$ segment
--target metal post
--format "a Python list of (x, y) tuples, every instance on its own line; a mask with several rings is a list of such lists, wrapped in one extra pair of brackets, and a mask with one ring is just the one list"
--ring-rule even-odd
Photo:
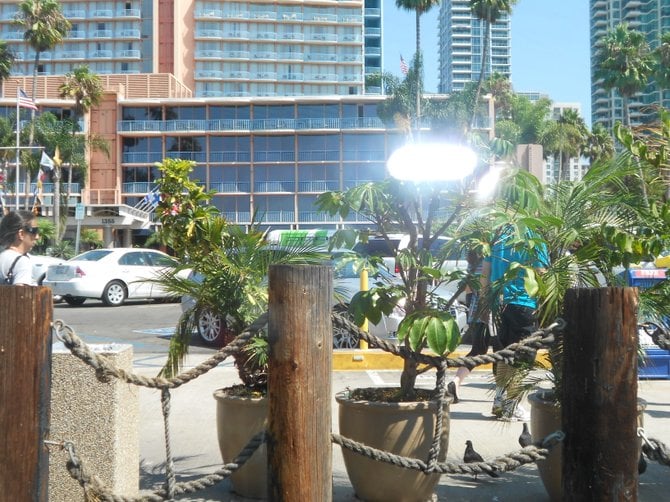
[[(368, 268), (363, 268), (360, 273), (360, 291), (366, 291), (369, 289), (368, 278)], [(368, 342), (361, 339), (359, 342), (359, 348), (363, 350), (368, 350)], [(359, 327), (363, 330), (367, 332), (369, 327), (368, 321), (369, 320), (365, 319), (362, 326)]]

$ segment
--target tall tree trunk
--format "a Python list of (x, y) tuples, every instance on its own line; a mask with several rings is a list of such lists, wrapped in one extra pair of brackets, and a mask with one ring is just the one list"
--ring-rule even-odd
[(482, 52), (481, 70), (478, 79), (470, 123), (470, 129), (474, 128), (477, 112), (479, 99), (481, 94), (481, 90), (483, 85), (483, 81), (487, 66), (487, 62), (489, 50), (490, 30), (490, 24), (488, 20), (484, 20), (485, 31)]
[[(40, 58), (40, 52), (36, 51), (34, 63), (33, 73), (32, 92), (31, 98), (35, 103), (37, 88), (37, 81), (38, 69)], [(24, 207), (27, 211), (31, 208), (29, 206), (30, 194), (30, 181), (31, 183), (30, 171), (26, 165), (24, 176), (25, 176), (25, 196)], [(31, 117), (28, 146), (33, 146), (34, 140), (34, 125), (36, 114), (36, 110), (32, 109), (31, 112)], [(27, 150), (29, 156), (32, 154), (32, 150)], [(18, 116), (16, 120), (20, 120)]]
[(416, 51), (415, 60), (417, 64), (415, 69), (416, 77), (415, 81), (416, 89), (416, 136), (418, 139), (420, 132), (421, 110), (420, 108), (421, 88), (421, 68), (422, 64), (420, 36), (421, 36), (420, 23), (421, 12), (417, 9), (415, 18), (416, 26)]
[[(648, 208), (649, 206), (648, 193), (647, 195), (646, 184), (644, 178), (644, 173), (639, 158), (635, 156), (635, 161), (638, 169), (638, 173), (640, 178), (640, 182), (643, 199), (645, 207)], [(630, 105), (628, 96), (622, 95), (623, 114), (624, 120), (624, 124), (627, 128), (631, 129), (630, 109)]]

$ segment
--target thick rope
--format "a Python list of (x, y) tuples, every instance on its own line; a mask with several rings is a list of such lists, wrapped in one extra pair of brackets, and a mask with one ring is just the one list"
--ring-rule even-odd
[(392, 453), (374, 448), (333, 433), (332, 438), (334, 443), (373, 460), (387, 463), (398, 467), (420, 471), (426, 474), (434, 473), (445, 474), (473, 474), (489, 473), (495, 471), (511, 471), (523, 465), (546, 459), (550, 449), (564, 438), (563, 433), (554, 433), (548, 436), (542, 441), (537, 443), (487, 462), (470, 463), (436, 462), (432, 468), (425, 462), (421, 460), (397, 455)]
[(166, 492), (171, 501), (174, 497), (176, 481), (173, 456), (172, 455), (169, 421), (170, 407), (170, 390), (164, 387), (161, 391), (161, 396), (162, 410), (164, 421), (164, 431), (166, 451)]
[[(387, 462), (403, 467), (420, 470), (425, 473), (477, 473), (511, 469), (538, 459), (547, 446), (534, 450), (532, 446), (518, 452), (497, 459), (491, 463), (457, 464), (439, 462), (440, 442), (444, 425), (444, 408), (446, 401), (446, 369), (450, 366), (465, 366), (471, 369), (478, 365), (493, 362), (506, 362), (510, 364), (517, 358), (553, 342), (552, 329), (562, 329), (564, 324), (561, 320), (543, 330), (539, 330), (520, 342), (490, 355), (452, 359), (414, 352), (364, 332), (343, 316), (333, 313), (333, 324), (342, 326), (357, 334), (372, 345), (404, 358), (435, 367), (437, 372), (435, 393), (437, 408), (433, 439), (426, 463), (421, 460), (401, 457), (387, 452), (383, 452), (340, 436), (333, 433), (333, 442), (374, 459)], [(267, 324), (267, 313), (265, 313), (229, 344), (221, 349), (211, 357), (191, 370), (169, 379), (159, 377), (146, 378), (116, 367), (104, 356), (94, 352), (67, 326), (61, 321), (55, 321), (54, 326), (56, 334), (73, 354), (92, 367), (101, 381), (106, 382), (114, 377), (135, 385), (162, 389), (162, 402), (166, 447), (166, 481), (164, 490), (155, 492), (154, 496), (137, 499), (118, 498), (109, 492), (96, 477), (88, 475), (78, 458), (75, 462), (74, 450), (70, 452), (71, 459), (68, 465), (71, 475), (86, 489), (102, 494), (104, 500), (119, 502), (139, 500), (172, 500), (176, 494), (188, 493), (216, 483), (244, 463), (233, 462), (214, 474), (200, 480), (176, 484), (169, 432), (170, 388), (177, 388), (212, 369), (230, 355), (239, 352), (249, 340)], [(229, 466), (236, 466), (232, 471)]]
[(73, 354), (94, 369), (98, 378), (105, 382), (114, 377), (131, 384), (151, 388), (176, 388), (202, 375), (215, 368), (229, 356), (239, 352), (253, 336), (261, 330), (267, 323), (267, 312), (261, 316), (229, 344), (219, 350), (205, 361), (191, 369), (171, 378), (155, 377), (151, 378), (142, 376), (132, 372), (128, 372), (114, 365), (107, 357), (92, 350), (76, 335), (72, 329), (61, 321), (54, 321), (54, 328), (58, 337)]
[(265, 430), (254, 435), (237, 457), (230, 463), (213, 473), (198, 479), (187, 482), (174, 484), (173, 495), (170, 495), (166, 489), (158, 490), (151, 494), (135, 497), (114, 495), (96, 476), (90, 474), (77, 456), (72, 443), (63, 443), (63, 447), (68, 451), (70, 458), (67, 462), (66, 466), (72, 478), (76, 480), (85, 490), (95, 494), (101, 501), (108, 502), (159, 502), (170, 499), (177, 495), (192, 493), (214, 485), (225, 479), (245, 464), (261, 444), (265, 442)]

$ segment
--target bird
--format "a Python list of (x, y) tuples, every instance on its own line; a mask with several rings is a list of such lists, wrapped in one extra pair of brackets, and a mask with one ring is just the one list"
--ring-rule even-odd
[(518, 439), (519, 444), (523, 447), (526, 447), (532, 444), (532, 438), (528, 428), (528, 424), (527, 423), (523, 423), (523, 428), (521, 433)]
[[(465, 463), (471, 463), (484, 462), (484, 461), (480, 454), (474, 450), (472, 442), (473, 441), (467, 440), (463, 459)], [(492, 477), (499, 477), (499, 474), (495, 470), (485, 472)], [(475, 481), (477, 478), (477, 472), (474, 475)]]

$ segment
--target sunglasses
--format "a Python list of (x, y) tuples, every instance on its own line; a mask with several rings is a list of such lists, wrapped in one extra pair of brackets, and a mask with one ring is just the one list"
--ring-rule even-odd
[(24, 227), (23, 230), (28, 233), (33, 234), (31, 235), (35, 236), (39, 234), (39, 227)]

